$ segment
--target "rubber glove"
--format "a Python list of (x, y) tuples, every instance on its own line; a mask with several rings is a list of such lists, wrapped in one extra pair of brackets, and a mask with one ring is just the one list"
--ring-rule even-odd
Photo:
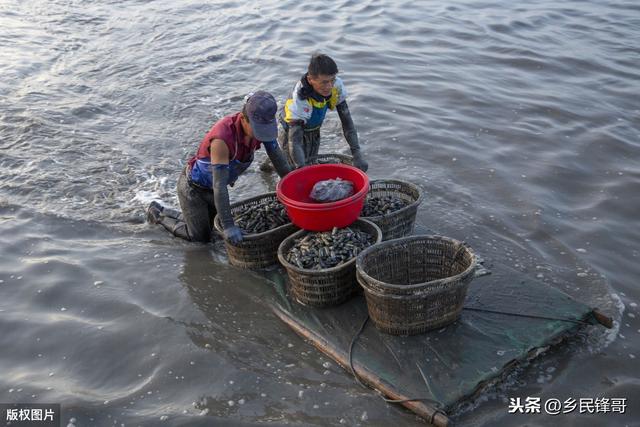
[(288, 137), (289, 141), (288, 145), (289, 151), (289, 155), (294, 164), (293, 167), (298, 168), (305, 166), (306, 161), (304, 152), (303, 143), (304, 131), (301, 123), (293, 123), (289, 125)]
[(235, 225), (231, 211), (227, 186), (229, 179), (229, 165), (225, 164), (212, 165), (213, 169), (213, 190), (214, 202), (217, 212), (220, 217), (223, 228), (223, 233), (225, 238), (235, 244), (240, 243), (243, 239), (241, 230)]
[(276, 141), (272, 141), (263, 143), (264, 145), (270, 160), (281, 179), (292, 170), (282, 151)]
[(352, 152), (353, 160), (353, 165), (364, 172), (367, 172), (368, 168), (368, 163), (364, 158), (360, 150), (356, 150), (358, 151)]
[(361, 152), (359, 144), (357, 131), (354, 124), (346, 100), (337, 105), (337, 111), (342, 124), (343, 132), (345, 139), (350, 147), (353, 158), (354, 166), (365, 172), (368, 170), (368, 165)]

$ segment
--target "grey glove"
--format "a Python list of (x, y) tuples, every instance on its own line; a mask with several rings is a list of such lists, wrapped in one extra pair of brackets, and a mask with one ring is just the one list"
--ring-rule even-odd
[(224, 232), (225, 238), (236, 244), (242, 241), (243, 238), (240, 229), (235, 225), (231, 211), (227, 186), (229, 178), (229, 165), (212, 165), (213, 169), (213, 190), (214, 202), (217, 212), (220, 217)]
[(239, 227), (238, 227), (234, 225), (232, 226), (224, 229), (224, 237), (228, 240), (235, 244), (239, 244), (243, 239), (243, 236), (241, 231)]
[(289, 125), (288, 137), (289, 141), (288, 145), (290, 157), (294, 164), (293, 165), (294, 168), (299, 168), (305, 165), (306, 161), (303, 147), (304, 131), (301, 123), (296, 122)]
[(353, 158), (353, 165), (364, 172), (367, 172), (368, 168), (368, 163), (364, 158), (360, 150), (356, 150), (358, 151), (352, 152)]
[(357, 131), (354, 124), (346, 100), (337, 105), (337, 111), (342, 124), (343, 132), (345, 138), (351, 150), (353, 157), (354, 165), (363, 171), (366, 172), (368, 168), (368, 164), (364, 159), (361, 153), (359, 144)]
[(264, 145), (270, 160), (279, 176), (282, 178), (292, 170), (282, 151), (275, 141), (271, 143), (265, 143)]

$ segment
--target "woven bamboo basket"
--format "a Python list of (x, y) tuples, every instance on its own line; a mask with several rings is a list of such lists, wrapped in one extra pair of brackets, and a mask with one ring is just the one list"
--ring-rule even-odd
[(319, 154), (314, 158), (310, 159), (308, 163), (309, 165), (320, 164), (342, 164), (353, 165), (353, 160), (352, 156), (342, 154), (334, 153), (325, 153), (323, 154)]
[[(243, 235), (243, 239), (239, 244), (235, 244), (226, 240), (224, 242), (230, 263), (236, 266), (246, 268), (262, 268), (278, 263), (278, 257), (277, 252), (280, 244), (284, 239), (299, 229), (291, 223), (287, 223), (276, 228), (260, 233)], [(275, 192), (272, 192), (250, 198), (231, 204), (231, 211), (232, 215), (249, 207), (254, 206), (259, 206), (269, 202), (278, 200)], [(223, 229), (220, 217), (217, 214), (214, 220), (214, 226), (218, 232), (223, 233)]]
[(456, 320), (461, 312), (469, 283), (473, 279), (477, 261), (474, 252), (462, 242), (444, 236), (420, 235), (396, 239), (384, 242), (368, 248), (358, 255), (356, 263), (357, 279), (364, 290), (370, 316), (377, 328), (384, 332), (395, 335), (409, 335), (416, 334), (444, 326)]
[[(278, 249), (278, 259), (288, 272), (291, 294), (298, 301), (303, 304), (315, 307), (325, 307), (337, 305), (349, 299), (355, 293), (360, 291), (356, 280), (355, 257), (344, 264), (335, 267), (318, 270), (302, 269), (288, 262), (285, 256), (294, 244), (296, 239), (304, 237), (309, 231), (301, 230), (285, 238)], [(366, 232), (374, 237), (374, 245), (380, 242), (382, 237), (380, 229), (370, 221), (358, 219), (348, 227)]]
[(395, 196), (409, 203), (408, 205), (396, 211), (383, 215), (378, 216), (362, 217), (373, 222), (380, 227), (383, 234), (383, 241), (389, 240), (402, 237), (409, 235), (413, 232), (418, 206), (422, 203), (423, 196), (420, 188), (411, 183), (399, 180), (380, 179), (371, 181), (369, 191), (366, 197), (376, 197)]

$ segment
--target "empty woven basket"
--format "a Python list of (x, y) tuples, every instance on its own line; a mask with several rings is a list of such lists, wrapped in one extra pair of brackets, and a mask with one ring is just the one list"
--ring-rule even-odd
[(468, 285), (473, 278), (477, 262), (476, 257), (472, 250), (462, 242), (444, 236), (421, 235), (401, 238), (384, 242), (368, 248), (357, 257), (356, 265), (358, 283), (364, 288), (369, 314), (376, 327), (384, 332), (395, 335), (408, 335), (420, 333), (449, 324), (457, 319), (463, 307)]

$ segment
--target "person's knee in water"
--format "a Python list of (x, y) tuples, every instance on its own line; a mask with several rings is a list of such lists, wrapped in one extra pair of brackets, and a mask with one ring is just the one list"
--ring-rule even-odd
[(188, 162), (179, 179), (177, 189), (182, 214), (168, 215), (177, 211), (162, 207), (158, 202), (152, 202), (147, 211), (147, 217), (150, 223), (159, 223), (176, 236), (192, 241), (207, 242), (211, 240), (214, 216), (218, 214), (222, 225), (224, 238), (238, 244), (243, 239), (241, 230), (236, 226), (231, 211), (227, 186), (233, 186), (236, 180), (249, 166), (253, 160), (255, 151), (263, 144), (268, 156), (280, 176), (286, 175), (291, 169), (276, 141), (277, 133), (276, 111), (278, 107), (273, 96), (264, 90), (246, 96), (242, 111), (227, 116), (216, 122), (200, 143), (196, 153)]
[(307, 71), (295, 85), (291, 94), (286, 101), (279, 118), (283, 129), (279, 139), (280, 145), (294, 168), (299, 168), (315, 160), (318, 154), (320, 142), (320, 128), (324, 121), (327, 110), (336, 110), (340, 119), (345, 139), (350, 148), (353, 159), (354, 166), (366, 172), (368, 168), (368, 164), (364, 158), (358, 140), (358, 134), (352, 119), (347, 103), (347, 92), (341, 78), (337, 76), (338, 68), (334, 60), (325, 54), (314, 54), (311, 59)]

